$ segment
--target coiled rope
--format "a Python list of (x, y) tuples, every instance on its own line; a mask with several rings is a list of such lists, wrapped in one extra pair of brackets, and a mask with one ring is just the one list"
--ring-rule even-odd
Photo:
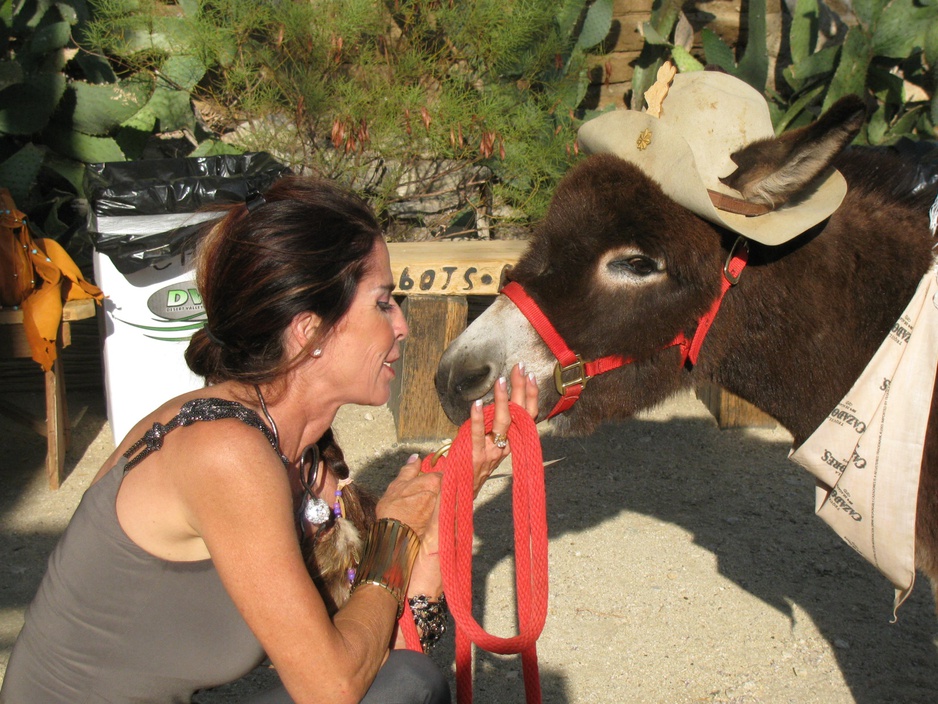
[[(513, 477), (513, 508), (518, 635), (507, 637), (494, 636), (483, 629), (472, 615), (473, 480), (470, 420), (461, 426), (446, 457), (441, 457), (434, 466), (432, 455), (423, 460), (422, 471), (443, 471), (439, 525), (441, 571), (445, 593), (455, 624), (457, 704), (470, 704), (472, 700), (472, 645), (497, 654), (521, 654), (527, 704), (541, 704), (541, 693), (535, 644), (546, 622), (548, 590), (547, 526), (543, 463), (540, 441), (534, 421), (520, 405), (509, 403), (511, 422), (507, 433), (512, 453)], [(408, 648), (420, 651), (419, 639), (409, 607), (405, 607), (400, 623)], [(495, 406), (489, 405), (484, 410), (485, 430), (491, 431)]]

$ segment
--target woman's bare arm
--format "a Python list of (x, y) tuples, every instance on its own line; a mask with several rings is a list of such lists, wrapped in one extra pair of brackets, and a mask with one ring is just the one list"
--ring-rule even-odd
[[(273, 662), (285, 686), (297, 704), (320, 702), (358, 702), (364, 695), (384, 661), (396, 618), (397, 602), (384, 588), (366, 584), (359, 588), (332, 620), (303, 563), (293, 518), (293, 502), (284, 468), (262, 439), (240, 435), (237, 440), (226, 437), (222, 447), (197, 452), (208, 465), (190, 475), (184, 494), (194, 528), (206, 545), (226, 589)], [(378, 516), (397, 518), (422, 534), (440, 489), (437, 475), (420, 475), (416, 463), (406, 466), (379, 503)], [(245, 463), (243, 457), (257, 458)]]

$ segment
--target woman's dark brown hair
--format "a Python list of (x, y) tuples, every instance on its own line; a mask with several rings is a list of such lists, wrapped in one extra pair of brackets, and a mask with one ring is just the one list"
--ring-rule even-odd
[(321, 341), (348, 310), (381, 230), (371, 208), (359, 197), (327, 181), (302, 177), (287, 177), (279, 180), (260, 198), (256, 198), (249, 209), (244, 203), (226, 207), (228, 213), (204, 235), (198, 250), (197, 281), (207, 317), (206, 327), (194, 334), (184, 356), (190, 369), (213, 383), (232, 380), (254, 383), (270, 382), (294, 363), (284, 357), (283, 333), (296, 315), (311, 311), (322, 319), (316, 338), (308, 344), (310, 349)]

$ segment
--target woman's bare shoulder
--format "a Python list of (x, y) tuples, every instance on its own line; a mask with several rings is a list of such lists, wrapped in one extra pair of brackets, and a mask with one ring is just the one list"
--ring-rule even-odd
[[(131, 458), (147, 446), (147, 435), (157, 428), (160, 436), (155, 441), (160, 451), (182, 444), (193, 454), (193, 459), (205, 452), (215, 455), (226, 456), (232, 451), (263, 453), (265, 446), (269, 454), (273, 449), (270, 435), (261, 428), (267, 426), (254, 409), (245, 404), (245, 399), (219, 387), (208, 387), (181, 395), (169, 400), (137, 422), (121, 441), (100, 469), (95, 481), (115, 465), (120, 458), (129, 452)], [(199, 412), (190, 411), (184, 425), (175, 426), (172, 421), (179, 416), (186, 404), (201, 399), (207, 401), (214, 399), (243, 410), (240, 416), (234, 415), (229, 418), (219, 417), (216, 410), (199, 419)], [(277, 458), (277, 453), (273, 451), (272, 456)]]
[[(285, 466), (263, 430), (236, 417), (224, 417), (214, 420), (203, 420), (172, 427), (169, 432), (155, 434), (137, 451), (147, 453), (136, 463), (132, 452), (130, 470), (121, 483), (117, 499), (118, 517), (125, 531), (138, 545), (162, 558), (174, 560), (200, 559), (208, 556), (204, 532), (208, 526), (215, 526), (215, 535), (231, 533), (231, 522), (246, 522), (267, 533), (262, 527), (267, 519), (291, 523), (293, 501)], [(161, 415), (157, 413), (155, 422), (165, 425)]]

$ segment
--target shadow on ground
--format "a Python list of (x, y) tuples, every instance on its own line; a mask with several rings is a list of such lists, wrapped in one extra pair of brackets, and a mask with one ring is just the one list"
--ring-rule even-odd
[[(22, 611), (32, 598), (45, 570), (46, 561), (87, 483), (87, 477), (72, 477), (77, 465), (106, 425), (106, 413), (101, 389), (69, 391), (69, 412), (73, 425), (70, 444), (65, 456), (65, 480), (58, 491), (49, 490), (45, 471), (46, 439), (32, 430), (5, 417), (0, 417), (0, 465), (3, 469), (0, 485), (0, 617), (4, 625), (0, 648), (5, 649), (10, 647), (18, 627), (11, 632), (9, 626), (13, 619), (20, 620)], [(40, 393), (24, 393), (4, 395), (39, 417), (44, 415), (44, 396)], [(29, 496), (30, 510), (23, 508)]]
[[(934, 701), (938, 686), (937, 623), (929, 589), (923, 577), (909, 601), (900, 609), (898, 624), (889, 624), (893, 591), (889, 583), (813, 515), (814, 489), (809, 474), (787, 461), (787, 440), (771, 440), (744, 430), (718, 431), (711, 419), (692, 417), (665, 421), (642, 419), (604, 428), (589, 438), (543, 437), (544, 458), (565, 458), (547, 469), (547, 504), (552, 557), (552, 602), (568, 608), (570, 595), (553, 585), (555, 567), (559, 572), (585, 535), (600, 532), (601, 544), (625, 548), (625, 563), (614, 568), (638, 574), (654, 565), (629, 563), (629, 544), (642, 535), (617, 533), (624, 512), (652, 518), (687, 532), (694, 544), (712, 554), (720, 575), (791, 621), (793, 630), (800, 613), (806, 614), (831, 646), (838, 666), (854, 700), (860, 704), (923, 704)], [(0, 452), (5, 468), (0, 496), (0, 609), (5, 614), (20, 612), (30, 600), (45, 567), (45, 559), (64, 526), (36, 515), (29, 530), (11, 529), (20, 497), (35, 484), (45, 453), (45, 440), (0, 418)], [(476, 508), (475, 523), (478, 548), (474, 571), (474, 593), (483, 593), (487, 582), (512, 551), (510, 478), (494, 477), (488, 497)], [(519, 657), (476, 654), (475, 698), (487, 704), (524, 701)], [(383, 487), (413, 451), (426, 452), (426, 448), (394, 443), (391, 449), (354, 470), (364, 485)], [(545, 703), (572, 704), (580, 699), (572, 692), (567, 669), (556, 657), (540, 671)], [(91, 394), (67, 461), (72, 466), (104, 423), (103, 403)], [(230, 702), (272, 681), (261, 669), (239, 685), (200, 695), (196, 702)], [(594, 675), (599, 683), (625, 667), (625, 653), (612, 653)], [(600, 549), (581, 560), (588, 570), (605, 564), (610, 558)], [(453, 660), (450, 640), (434, 656), (444, 667)], [(569, 637), (585, 644), (596, 635), (586, 627)], [(595, 583), (596, 603), (616, 584)], [(477, 619), (494, 606), (476, 598)], [(767, 701), (713, 697), (705, 701)], [(79, 483), (67, 481), (61, 492), (74, 491)], [(48, 492), (51, 510), (59, 498)], [(641, 632), (641, 619), (628, 634)]]
[[(938, 656), (935, 645), (938, 628), (929, 586), (923, 574), (910, 600), (900, 609), (898, 623), (890, 624), (893, 591), (887, 580), (855, 553), (813, 514), (814, 488), (809, 474), (787, 461), (788, 442), (766, 442), (743, 430), (718, 431), (712, 420), (691, 418), (665, 421), (635, 420), (607, 427), (587, 438), (543, 437), (544, 458), (566, 458), (546, 470), (549, 535), (552, 545), (598, 528), (626, 511), (652, 517), (687, 531), (697, 545), (713, 553), (720, 574), (796, 623), (798, 609), (806, 613), (833, 648), (844, 680), (857, 704), (923, 704), (934, 701), (938, 687)], [(476, 509), (475, 525), (478, 547), (474, 565), (474, 594), (482, 594), (491, 571), (512, 552), (511, 482), (505, 479), (498, 494)], [(478, 702), (523, 701), (519, 659), (507, 666), (504, 657), (483, 653), (476, 655), (475, 691)], [(402, 464), (412, 449), (404, 447), (392, 457), (385, 457), (358, 471), (361, 481), (381, 483), (390, 469)], [(572, 704), (563, 672), (542, 671), (544, 702)], [(611, 655), (608, 671), (595, 673), (599, 680), (621, 666), (621, 656)], [(610, 546), (631, 538), (611, 531), (604, 538)], [(596, 584), (596, 605), (602, 603), (602, 591), (616, 586)], [(486, 605), (476, 597), (476, 618), (481, 622)], [(606, 560), (601, 548), (589, 561), (599, 564)], [(648, 566), (622, 564), (621, 571), (639, 570)], [(551, 603), (564, 599), (564, 594), (552, 593)], [(588, 628), (575, 637), (591, 638)], [(439, 658), (448, 663), (450, 651)]]

